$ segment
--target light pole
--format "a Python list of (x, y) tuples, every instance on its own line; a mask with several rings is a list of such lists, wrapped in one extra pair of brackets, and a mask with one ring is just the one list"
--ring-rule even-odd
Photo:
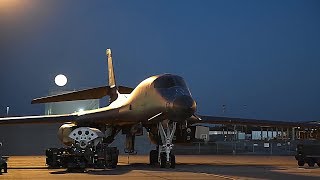
[(226, 105), (224, 103), (222, 106), (222, 111), (223, 115), (225, 115), (226, 109)]
[(9, 112), (9, 106), (7, 106), (6, 109), (6, 115), (8, 118)]

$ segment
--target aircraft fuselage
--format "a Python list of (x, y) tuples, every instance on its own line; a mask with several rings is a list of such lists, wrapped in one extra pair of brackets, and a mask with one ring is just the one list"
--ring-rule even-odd
[[(94, 121), (98, 123), (104, 123), (103, 112), (106, 111), (114, 111), (114, 118), (113, 122), (128, 124), (134, 124), (138, 122), (149, 124), (148, 123), (154, 120), (161, 120), (168, 119), (176, 121), (181, 121), (192, 116), (196, 109), (196, 103), (193, 99), (191, 94), (183, 78), (177, 75), (165, 74), (150, 77), (143, 81), (129, 94), (119, 94), (118, 98), (108, 106), (106, 107), (86, 112), (85, 114), (78, 113), (80, 120), (82, 115), (87, 119), (85, 116), (91, 116)], [(159, 114), (161, 114), (161, 118), (151, 118)], [(110, 123), (109, 119), (107, 123)]]

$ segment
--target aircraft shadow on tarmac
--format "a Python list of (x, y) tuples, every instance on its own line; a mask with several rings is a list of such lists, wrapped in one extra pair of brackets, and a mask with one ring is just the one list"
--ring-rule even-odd
[(38, 167), (34, 166), (22, 167), (24, 166), (16, 167), (10, 167), (9, 165), (8, 169), (22, 169), (26, 170), (31, 169), (29, 170), (43, 169), (49, 169), (46, 167), (42, 167), (44, 166)]
[(290, 178), (290, 180), (295, 179), (319, 179), (319, 176), (305, 172), (296, 174), (289, 174), (296, 171), (293, 170), (307, 170), (308, 172), (314, 170), (318, 172), (319, 168), (309, 168), (305, 167), (299, 168), (292, 168), (291, 172), (285, 171), (289, 168), (283, 167), (272, 166), (266, 165), (231, 165), (226, 164), (222, 165), (214, 164), (189, 164), (181, 163), (177, 164), (176, 169), (165, 169), (158, 167), (153, 167), (147, 164), (143, 163), (133, 163), (125, 165), (120, 165), (115, 169), (91, 169), (84, 172), (71, 172), (64, 170), (59, 170), (49, 173), (54, 174), (81, 173), (86, 173), (92, 175), (102, 175), (106, 176), (119, 175), (123, 175), (131, 171), (136, 170), (140, 170), (148, 172), (169, 173), (179, 172), (180, 173), (188, 172), (189, 173), (199, 173), (216, 176), (234, 177), (247, 178), (270, 179), (279, 179)]

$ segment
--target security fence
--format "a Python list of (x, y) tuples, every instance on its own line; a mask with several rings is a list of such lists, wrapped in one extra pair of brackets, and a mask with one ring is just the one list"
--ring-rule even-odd
[(220, 141), (218, 142), (196, 142), (188, 146), (175, 146), (175, 153), (178, 154), (242, 154), (271, 155), (294, 155), (296, 150), (296, 145), (301, 142), (297, 141)]

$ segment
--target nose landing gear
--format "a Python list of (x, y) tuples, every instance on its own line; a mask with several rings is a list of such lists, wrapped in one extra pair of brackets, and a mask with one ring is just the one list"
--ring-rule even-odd
[[(159, 163), (161, 168), (175, 168), (176, 161), (175, 160), (175, 156), (172, 151), (173, 147), (174, 146), (172, 142), (173, 138), (176, 128), (176, 122), (172, 122), (170, 125), (168, 121), (162, 121), (164, 122), (159, 122), (158, 129), (159, 134), (161, 139), (160, 143), (157, 146), (157, 150), (154, 150), (150, 151), (150, 165), (155, 165)], [(163, 125), (164, 126), (166, 127), (164, 129)]]

